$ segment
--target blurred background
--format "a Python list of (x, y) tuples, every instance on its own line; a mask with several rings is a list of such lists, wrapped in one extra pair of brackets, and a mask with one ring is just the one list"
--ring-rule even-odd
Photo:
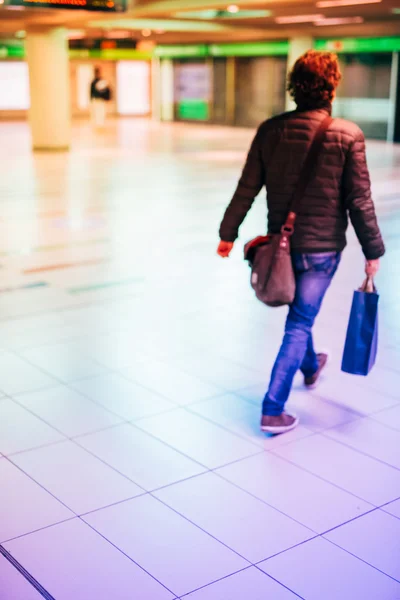
[(161, 121), (192, 121), (249, 127), (255, 127), (262, 120), (285, 109), (289, 104), (284, 90), (288, 66), (306, 49), (333, 50), (339, 54), (344, 77), (335, 108), (336, 115), (355, 120), (370, 138), (392, 141), (400, 138), (397, 99), (400, 39), (400, 4), (394, 0), (284, 0), (268, 1), (244, 0), (239, 4), (226, 5), (218, 0), (168, 0), (154, 2), (147, 0), (54, 0), (43, 2), (36, 0), (0, 0), (0, 119), (25, 119), (30, 108), (34, 131), (44, 128), (47, 120), (49, 133), (57, 123), (59, 141), (49, 139), (43, 130), (34, 146), (69, 146), (70, 130), (65, 121), (70, 113), (74, 119), (88, 119), (90, 108), (88, 89), (97, 65), (113, 90), (112, 99), (107, 105), (107, 113), (112, 117), (148, 116)]

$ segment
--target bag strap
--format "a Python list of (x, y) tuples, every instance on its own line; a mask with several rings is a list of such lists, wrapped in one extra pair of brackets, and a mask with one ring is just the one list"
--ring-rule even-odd
[(333, 120), (332, 116), (328, 116), (321, 123), (314, 137), (299, 176), (299, 180), (293, 195), (288, 216), (285, 223), (282, 228), (282, 234), (289, 236), (293, 234), (295, 221), (307, 186), (310, 180), (317, 162), (318, 155), (321, 149), (325, 134), (327, 130), (330, 126)]

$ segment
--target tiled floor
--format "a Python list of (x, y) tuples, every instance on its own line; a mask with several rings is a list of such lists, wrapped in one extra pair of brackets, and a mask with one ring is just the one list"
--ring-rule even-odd
[[(388, 248), (378, 281), (381, 298), (380, 356), (376, 368), (368, 379), (354, 378), (340, 373), (340, 361), (353, 289), (363, 281), (362, 258), (353, 234), (315, 331), (319, 346), (332, 350), (331, 366), (318, 390), (308, 395), (297, 380), (290, 402), (301, 418), (301, 426), (288, 435), (270, 439), (258, 431), (260, 404), (282, 331), (286, 310), (267, 310), (252, 297), (239, 242), (231, 260), (222, 262), (215, 255), (219, 220), (235, 184), (252, 133), (248, 131), (158, 124), (121, 119), (96, 137), (86, 124), (75, 125), (73, 150), (70, 155), (30, 155), (28, 130), (24, 123), (0, 123), (0, 269), (0, 600), (38, 600), (35, 581), (55, 600), (296, 600), (400, 600), (400, 148), (373, 142), (368, 147), (376, 205)], [(260, 199), (243, 228), (241, 243), (264, 229), (265, 205)]]

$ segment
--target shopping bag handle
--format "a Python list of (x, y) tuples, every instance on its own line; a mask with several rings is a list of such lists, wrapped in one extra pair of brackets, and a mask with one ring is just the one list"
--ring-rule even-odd
[(360, 291), (361, 291), (365, 293), (376, 293), (376, 289), (373, 277), (369, 276), (367, 276), (360, 289)]

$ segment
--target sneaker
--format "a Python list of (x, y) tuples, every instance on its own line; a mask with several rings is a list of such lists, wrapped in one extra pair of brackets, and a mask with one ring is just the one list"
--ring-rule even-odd
[(323, 370), (326, 366), (328, 361), (328, 355), (323, 353), (319, 353), (321, 354), (317, 354), (318, 368), (316, 372), (313, 376), (304, 378), (304, 385), (309, 389), (314, 389), (317, 385), (319, 381), (320, 376)]
[(277, 416), (263, 415), (261, 422), (261, 430), (266, 433), (275, 434), (275, 435), (285, 433), (293, 429), (297, 426), (299, 422), (298, 418), (287, 413), (283, 412), (282, 414)]

